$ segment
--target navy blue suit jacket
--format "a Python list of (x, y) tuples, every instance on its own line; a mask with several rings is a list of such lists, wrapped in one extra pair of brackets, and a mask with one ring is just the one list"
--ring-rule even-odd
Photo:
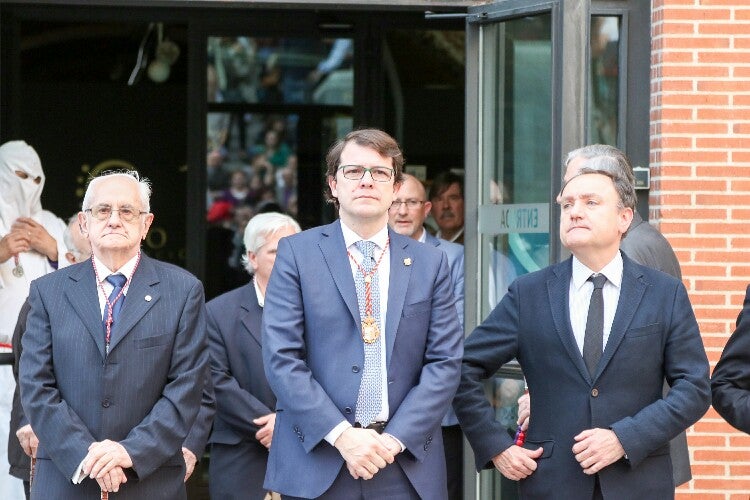
[(132, 279), (121, 312), (120, 324), (113, 329), (109, 355), (105, 357), (101, 315), (96, 280), (91, 260), (65, 268), (32, 281), (29, 299), (31, 305), (20, 364), (21, 397), (24, 411), (40, 441), (32, 498), (78, 499), (99, 497), (99, 487), (95, 481), (86, 478), (81, 485), (73, 485), (70, 479), (85, 456), (91, 442), (109, 439), (120, 442), (127, 450), (133, 463), (128, 482), (123, 485), (116, 497), (127, 499), (158, 498), (184, 498), (186, 494), (183, 482), (185, 468), (181, 448), (198, 413), (208, 365), (203, 288), (196, 278), (181, 268), (143, 256)]
[[(210, 476), (211, 495), (225, 497), (232, 492), (239, 493), (244, 498), (263, 498), (262, 488), (268, 456), (268, 450), (254, 438), (259, 428), (252, 420), (273, 412), (276, 402), (263, 370), (261, 326), (263, 310), (259, 305), (253, 281), (241, 287), (216, 297), (207, 303), (207, 319), (211, 360), (211, 371), (217, 405), (217, 411), (210, 439), (212, 446)], [(245, 470), (236, 470), (239, 465)]]
[[(698, 420), (709, 407), (708, 363), (696, 321), (685, 289), (680, 281), (664, 273), (641, 266), (623, 255), (623, 276), (619, 301), (610, 335), (594, 378), (590, 377), (574, 338), (570, 324), (568, 303), (572, 258), (516, 280), (500, 303), (466, 341), (461, 383), (454, 404), (463, 429), (474, 450), (478, 468), (491, 466), (491, 459), (512, 445), (513, 439), (495, 418), (479, 380), (490, 377), (504, 364), (516, 357), (522, 368), (531, 394), (531, 419), (525, 446), (531, 449), (544, 448), (537, 470), (519, 484), (523, 498), (591, 499), (594, 487), (594, 476), (585, 475), (572, 452), (575, 435), (589, 428), (611, 428), (616, 434), (628, 456), (598, 472), (602, 491), (606, 499), (672, 498), (674, 491), (668, 441)], [(672, 385), (669, 394), (661, 397), (664, 378)]]
[[(343, 420), (353, 423), (364, 361), (364, 354), (355, 286), (340, 224), (337, 220), (329, 225), (309, 230), (281, 240), (267, 292), (263, 320), (263, 357), (268, 380), (278, 399), (275, 432), (264, 486), (287, 495), (314, 498), (327, 491), (344, 464), (343, 457), (323, 438)], [(385, 430), (403, 443), (407, 450), (397, 456), (397, 460), (417, 492), (424, 498), (439, 500), (446, 498), (445, 466), (440, 421), (448, 408), (458, 382), (463, 338), (456, 312), (446, 256), (443, 252), (389, 230), (390, 242), (390, 270), (385, 338), (390, 416)]]
[(750, 285), (746, 291), (743, 308), (737, 319), (736, 328), (724, 348), (721, 357), (714, 369), (711, 380), (713, 405), (717, 412), (729, 423), (736, 428), (746, 433), (750, 433)]

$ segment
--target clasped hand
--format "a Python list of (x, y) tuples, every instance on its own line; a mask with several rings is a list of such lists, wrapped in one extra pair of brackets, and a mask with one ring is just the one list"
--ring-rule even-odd
[(350, 475), (355, 479), (372, 479), (377, 472), (393, 462), (396, 456), (401, 450), (399, 443), (391, 436), (387, 434), (379, 434), (371, 429), (356, 428), (352, 427), (345, 430), (336, 441), (335, 445), (346, 462)]
[(125, 448), (118, 442), (107, 440), (99, 442), (95, 442), (90, 445), (88, 453), (83, 462), (82, 473), (96, 480), (102, 490), (113, 492), (117, 492), (121, 484), (127, 482), (127, 478), (123, 470), (133, 467), (131, 458)]

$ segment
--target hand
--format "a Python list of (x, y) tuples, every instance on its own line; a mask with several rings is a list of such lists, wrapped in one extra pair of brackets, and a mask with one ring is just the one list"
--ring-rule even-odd
[(29, 423), (16, 431), (16, 435), (25, 454), (30, 457), (35, 458), (39, 442)]
[(394, 457), (401, 453), (402, 449), (401, 445), (392, 435), (387, 433), (380, 434), (381, 441), (389, 450), (393, 455)]
[(186, 483), (194, 471), (195, 466), (197, 462), (197, 458), (194, 453), (187, 448), (182, 446), (182, 452), (183, 456), (186, 466), (186, 473), (184, 479)]
[(11, 226), (11, 231), (18, 231), (27, 235), (31, 249), (32, 249), (45, 256), (52, 261), (58, 261), (57, 242), (47, 231), (43, 226), (32, 219), (27, 217), (19, 217)]
[(271, 413), (264, 416), (254, 419), (253, 423), (261, 428), (255, 433), (255, 438), (265, 447), (270, 450), (272, 441), (276, 415), (275, 413)]
[(530, 450), (516, 445), (512, 445), (504, 451), (492, 459), (496, 469), (508, 479), (516, 481), (528, 477), (536, 470), (537, 466), (536, 460), (541, 456), (544, 448), (540, 447), (535, 450)]
[(111, 492), (117, 492), (120, 485), (127, 482), (127, 478), (122, 468), (116, 467), (100, 478), (95, 479), (99, 485), (101, 490)]
[(586, 430), (574, 437), (576, 443), (572, 449), (576, 459), (583, 469), (584, 473), (591, 475), (600, 471), (605, 467), (615, 462), (624, 456), (625, 452), (619, 440), (616, 435), (612, 430), (606, 429), (595, 428)]
[(338, 438), (334, 444), (346, 462), (348, 470), (354, 479), (371, 479), (378, 471), (394, 461), (394, 455), (382, 441), (381, 436), (371, 429), (365, 429), (352, 427), (345, 430)]
[(95, 442), (90, 445), (88, 454), (84, 459), (84, 464), (82, 471), (93, 479), (98, 479), (102, 478), (108, 473), (117, 467), (124, 469), (131, 468), (133, 464), (131, 459), (125, 448), (118, 442), (107, 440), (99, 442)]
[(4, 263), (14, 255), (31, 250), (29, 235), (25, 232), (11, 229), (11, 231), (0, 240), (0, 263)]
[(517, 424), (521, 426), (525, 432), (528, 428), (530, 417), (530, 397), (528, 394), (524, 394), (518, 398), (518, 415)]

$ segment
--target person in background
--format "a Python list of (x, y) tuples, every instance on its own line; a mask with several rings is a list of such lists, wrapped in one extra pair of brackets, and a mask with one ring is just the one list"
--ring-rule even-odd
[(31, 284), (29, 299), (31, 307), (22, 341), (20, 368), (21, 399), (24, 412), (39, 440), (34, 481), (31, 486), (31, 499), (99, 499), (102, 491), (119, 492), (118, 499), (170, 498), (185, 499), (185, 462), (181, 448), (197, 416), (208, 370), (204, 298), (202, 283), (184, 269), (155, 260), (142, 253), (141, 246), (155, 217), (150, 211), (150, 184), (134, 171), (107, 173), (89, 181), (78, 221), (91, 246), (93, 259), (41, 277)]
[[(389, 225), (395, 232), (435, 247), (443, 251), (447, 255), (453, 287), (453, 294), (459, 319), (463, 328), (464, 288), (464, 246), (437, 238), (428, 233), (423, 224), (431, 209), (431, 203), (427, 200), (424, 186), (417, 178), (409, 174), (403, 174), (403, 181), (389, 210)], [(446, 462), (448, 496), (449, 500), (461, 500), (463, 496), (463, 435), (452, 407), (442, 420), (442, 431)]]
[(725, 346), (720, 358), (715, 367), (711, 378), (712, 400), (714, 409), (731, 425), (742, 432), (750, 434), (750, 286), (747, 286), (743, 307), (737, 318), (736, 327)]
[[(68, 264), (63, 257), (66, 250), (63, 242), (64, 222), (49, 211), (43, 210), (40, 199), (46, 181), (40, 159), (34, 148), (23, 141), (10, 141), (0, 146), (0, 318), (0, 350), (10, 353), (13, 328), (28, 294), (31, 281)], [(22, 482), (8, 473), (9, 463), (7, 453), (10, 432), (9, 426), (15, 383), (11, 366), (0, 366), (0, 498), (7, 500), (20, 500), (24, 498), (24, 491)]]
[[(685, 287), (680, 280), (632, 261), (619, 247), (631, 223), (636, 199), (633, 181), (613, 157), (597, 157), (590, 160), (563, 187), (557, 200), (561, 208), (560, 239), (573, 254), (569, 259), (516, 279), (498, 306), (466, 340), (461, 382), (453, 405), (475, 454), (477, 469), (494, 466), (503, 476), (518, 482), (521, 498), (622, 499), (675, 497), (668, 441), (697, 421), (709, 407), (708, 359)], [(495, 418), (495, 414), (486, 397), (481, 380), (493, 376), (500, 367), (514, 358), (520, 363), (531, 395), (532, 415), (524, 443), (518, 443)], [(665, 396), (662, 391), (665, 378), (672, 386)]]
[(429, 198), (432, 204), (433, 217), (439, 229), (434, 236), (454, 243), (463, 244), (464, 234), (464, 204), (463, 177), (450, 172), (443, 172), (435, 178), (430, 189)]
[[(26, 498), (29, 499), (30, 458), (35, 458), (38, 445), (38, 440), (24, 414), (20, 401), (20, 391), (17, 385), (13, 397), (13, 404), (10, 419), (10, 430), (15, 433), (15, 438), (10, 436), (8, 442), (8, 453), (11, 475), (23, 481)], [(91, 254), (90, 244), (80, 231), (77, 214), (74, 214), (69, 220), (63, 236), (66, 248), (65, 257), (69, 265), (89, 259)], [(14, 357), (13, 374), (18, 385), (18, 368), (21, 352), (21, 341), (30, 307), (28, 300), (22, 305), (13, 334), (12, 343)]]
[(217, 411), (210, 439), (209, 491), (212, 498), (261, 500), (267, 492), (263, 487), (268, 451), (271, 447), (274, 427), (276, 399), (265, 377), (262, 360), (261, 322), (267, 285), (275, 260), (278, 243), (281, 238), (300, 232), (300, 227), (291, 217), (278, 213), (263, 213), (253, 217), (245, 227), (244, 244), (247, 250), (243, 260), (245, 268), (253, 277), (250, 283), (219, 296), (207, 303), (207, 319), (211, 360), (211, 371), (217, 403)]
[(395, 139), (377, 129), (358, 129), (337, 141), (327, 153), (327, 196), (339, 210), (339, 220), (280, 240), (274, 268), (266, 291), (263, 318), (263, 362), (268, 381), (277, 399), (275, 426), (264, 486), (286, 498), (379, 499), (383, 498), (446, 500), (445, 460), (439, 421), (446, 413), (457, 384), (463, 340), (445, 253), (388, 229), (388, 213), (401, 182), (403, 155)]

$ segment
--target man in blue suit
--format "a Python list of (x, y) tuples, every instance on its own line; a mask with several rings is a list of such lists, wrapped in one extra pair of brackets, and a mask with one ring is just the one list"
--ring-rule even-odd
[[(460, 322), (463, 328), (464, 300), (464, 247), (460, 244), (449, 242), (431, 235), (424, 227), (424, 221), (430, 212), (432, 204), (428, 201), (423, 184), (414, 176), (404, 173), (402, 182), (397, 195), (389, 210), (389, 225), (395, 232), (435, 247), (443, 251), (447, 256), (453, 284), (453, 293)], [(448, 496), (450, 500), (461, 500), (463, 496), (463, 436), (455, 414), (450, 408), (442, 421), (442, 430), (446, 465)]]
[[(558, 200), (562, 210), (560, 226), (561, 241), (574, 255), (563, 262), (517, 279), (489, 317), (467, 338), (460, 385), (454, 405), (464, 431), (473, 447), (478, 468), (494, 467), (510, 480), (518, 480), (522, 498), (593, 499), (674, 498), (674, 487), (668, 441), (698, 420), (709, 407), (708, 363), (696, 321), (684, 285), (675, 278), (635, 263), (619, 250), (620, 241), (632, 222), (635, 199), (633, 183), (612, 164), (613, 158), (593, 158), (564, 185)], [(524, 444), (520, 447), (495, 418), (480, 382), (514, 357), (521, 364), (531, 395), (531, 419)], [(661, 393), (665, 378), (671, 387), (666, 396)]]
[(20, 364), (21, 399), (24, 411), (38, 437), (36, 473), (31, 490), (32, 499), (99, 499), (101, 490), (118, 493), (117, 499), (185, 499), (185, 463), (181, 449), (197, 415), (208, 367), (203, 288), (196, 278), (178, 267), (151, 259), (141, 253), (140, 242), (145, 238), (154, 217), (149, 208), (150, 185), (134, 171), (100, 176), (89, 182), (79, 220), (92, 248), (93, 258), (33, 281), (29, 299), (31, 305)]
[(300, 227), (291, 217), (278, 213), (263, 213), (252, 218), (246, 226), (243, 241), (247, 252), (244, 260), (245, 268), (254, 276), (250, 283), (221, 295), (208, 302), (206, 307), (211, 361), (211, 373), (215, 388), (217, 411), (210, 439), (211, 451), (209, 470), (209, 489), (212, 498), (227, 500), (238, 499), (262, 500), (266, 494), (263, 484), (275, 423), (275, 411), (276, 399), (268, 383), (263, 369), (261, 327), (265, 294), (280, 238), (300, 232)]
[(455, 306), (446, 254), (432, 246), (422, 245), (387, 228), (388, 212), (401, 181), (403, 156), (395, 140), (380, 130), (366, 129), (353, 131), (333, 145), (327, 156), (328, 196), (339, 209), (340, 220), (281, 240), (266, 296), (263, 323), (263, 357), (268, 381), (277, 397), (276, 422), (264, 486), (288, 498), (363, 499), (446, 499), (445, 466), (440, 426), (457, 386), (462, 348), (462, 334)]

